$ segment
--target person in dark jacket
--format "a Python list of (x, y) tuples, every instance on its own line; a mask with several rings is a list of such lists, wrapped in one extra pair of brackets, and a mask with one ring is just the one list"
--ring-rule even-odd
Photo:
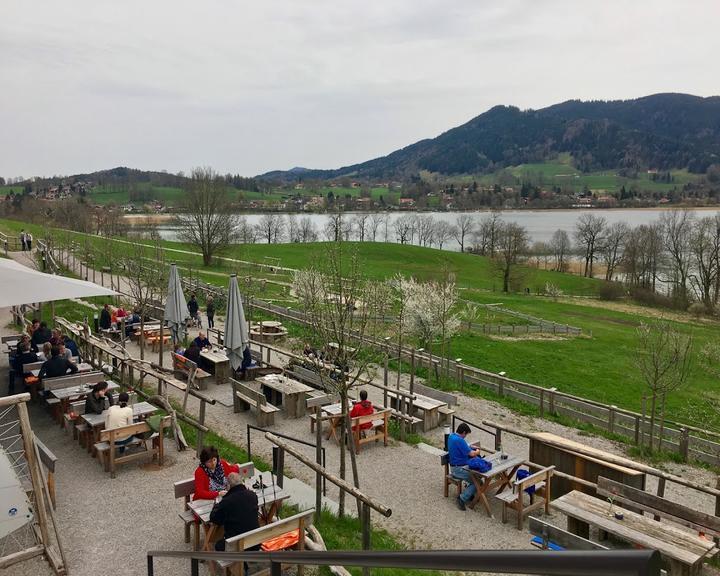
[(85, 413), (102, 414), (105, 409), (105, 398), (108, 398), (108, 405), (111, 406), (114, 404), (112, 393), (108, 392), (108, 384), (104, 380), (95, 384), (91, 392), (86, 396)]
[(34, 331), (32, 336), (31, 341), (36, 347), (38, 347), (45, 343), (50, 341), (52, 337), (52, 333), (48, 328), (46, 322), (40, 322), (39, 327)]
[(204, 332), (200, 331), (197, 337), (192, 342), (201, 349), (205, 348), (209, 348), (211, 345), (209, 340)]
[[(259, 528), (259, 521), (258, 498), (254, 491), (248, 489), (243, 485), (241, 476), (234, 472), (227, 477), (229, 488), (227, 492), (211, 511), (210, 522), (224, 527), (224, 538), (219, 540), (215, 544), (215, 550), (220, 551), (225, 551), (225, 540), (246, 532)], [(260, 546), (248, 549), (257, 550)]]
[(43, 363), (38, 377), (41, 379), (57, 377), (66, 375), (68, 372), (73, 373), (79, 372), (77, 366), (73, 363), (67, 360), (65, 357), (61, 356), (61, 352), (59, 346), (53, 346), (51, 349), (51, 358)]
[(110, 329), (112, 322), (108, 304), (105, 304), (100, 314), (99, 325), (100, 329)]
[(215, 307), (214, 302), (212, 297), (207, 297), (207, 306), (206, 311), (208, 319), (208, 328), (214, 328), (214, 321)]
[(20, 354), (24, 348), (24, 344), (28, 344), (33, 352), (38, 352), (38, 347), (32, 344), (30, 335), (24, 334), (20, 336), (20, 340), (16, 348), (16, 354)]
[(190, 314), (191, 318), (197, 322), (199, 319), (198, 313), (199, 309), (199, 305), (196, 299), (196, 295), (193, 293), (190, 299), (187, 304), (188, 311)]
[(32, 349), (29, 340), (27, 340), (21, 344), (22, 348), (18, 352), (13, 359), (13, 367), (17, 374), (23, 373), (23, 365), (38, 362), (38, 356)]
[(200, 349), (194, 341), (193, 341), (187, 349), (185, 350), (184, 357), (198, 364), (200, 361)]
[(79, 358), (79, 350), (75, 341), (67, 336), (63, 336), (63, 342), (66, 349), (70, 350), (72, 358), (73, 357)]

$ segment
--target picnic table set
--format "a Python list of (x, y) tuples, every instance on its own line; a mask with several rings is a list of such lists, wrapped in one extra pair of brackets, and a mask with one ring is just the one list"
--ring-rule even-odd
[(288, 418), (301, 418), (305, 416), (306, 412), (306, 394), (315, 390), (314, 388), (281, 374), (268, 374), (257, 379), (263, 390), (270, 398), (271, 404), (278, 406), (282, 405), (283, 410)]

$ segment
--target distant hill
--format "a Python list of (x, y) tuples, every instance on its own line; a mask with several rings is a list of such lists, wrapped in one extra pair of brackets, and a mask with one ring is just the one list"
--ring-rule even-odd
[(332, 170), (312, 170), (303, 168), (265, 173), (257, 178), (280, 180), (350, 178), (400, 179), (425, 170), (446, 175), (490, 173), (504, 167), (545, 161), (563, 153), (571, 154), (578, 169), (584, 171), (611, 169), (639, 170), (652, 168), (660, 170), (685, 169), (697, 173), (703, 173), (711, 163), (720, 163), (720, 96), (704, 98), (685, 94), (663, 93), (632, 100), (614, 101), (569, 101), (538, 110), (523, 110), (510, 106), (496, 106), (466, 123), (431, 139), (422, 140), (388, 155), (365, 162)]

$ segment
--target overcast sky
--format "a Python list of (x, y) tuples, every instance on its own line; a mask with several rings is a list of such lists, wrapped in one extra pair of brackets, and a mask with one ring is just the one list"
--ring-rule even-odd
[(720, 0), (462, 0), (264, 1), (100, 0), (2, 0), (0, 7), (0, 177), (70, 174), (120, 166), (176, 172), (201, 165), (246, 176), (296, 166), (331, 168), (368, 160), (459, 125), (498, 103), (536, 109), (568, 99), (625, 99), (666, 91), (719, 95), (718, 58), (720, 54)]

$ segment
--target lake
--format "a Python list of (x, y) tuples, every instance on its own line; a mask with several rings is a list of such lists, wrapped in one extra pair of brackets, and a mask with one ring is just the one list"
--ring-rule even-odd
[[(583, 214), (592, 213), (603, 217), (610, 223), (624, 221), (632, 226), (650, 223), (659, 219), (660, 215), (668, 210), (659, 208), (648, 209), (580, 209), (558, 210), (507, 210), (500, 213), (503, 220), (520, 224), (528, 230), (532, 242), (549, 241), (556, 229), (563, 229), (572, 235), (576, 221)], [(387, 241), (396, 242), (393, 224), (397, 218), (415, 214), (432, 216), (435, 220), (444, 220), (454, 224), (459, 214), (471, 214), (479, 221), (488, 215), (488, 211), (475, 212), (387, 212), (387, 227), (384, 223), (378, 231), (377, 241), (385, 241), (387, 232)], [(327, 214), (303, 214), (293, 213), (283, 215), (298, 218), (310, 218), (322, 239), (324, 238), (323, 231), (328, 219)], [(156, 225), (162, 239), (177, 240), (177, 229), (171, 224), (170, 219), (160, 219)], [(140, 235), (148, 229), (143, 216), (132, 217), (132, 235)], [(693, 210), (698, 217), (713, 216), (720, 213), (720, 208), (701, 208)], [(256, 225), (264, 214), (254, 213), (242, 215), (250, 225)], [(459, 244), (452, 238), (442, 248), (452, 250), (459, 250)], [(347, 213), (347, 218), (351, 220), (359, 213)]]

